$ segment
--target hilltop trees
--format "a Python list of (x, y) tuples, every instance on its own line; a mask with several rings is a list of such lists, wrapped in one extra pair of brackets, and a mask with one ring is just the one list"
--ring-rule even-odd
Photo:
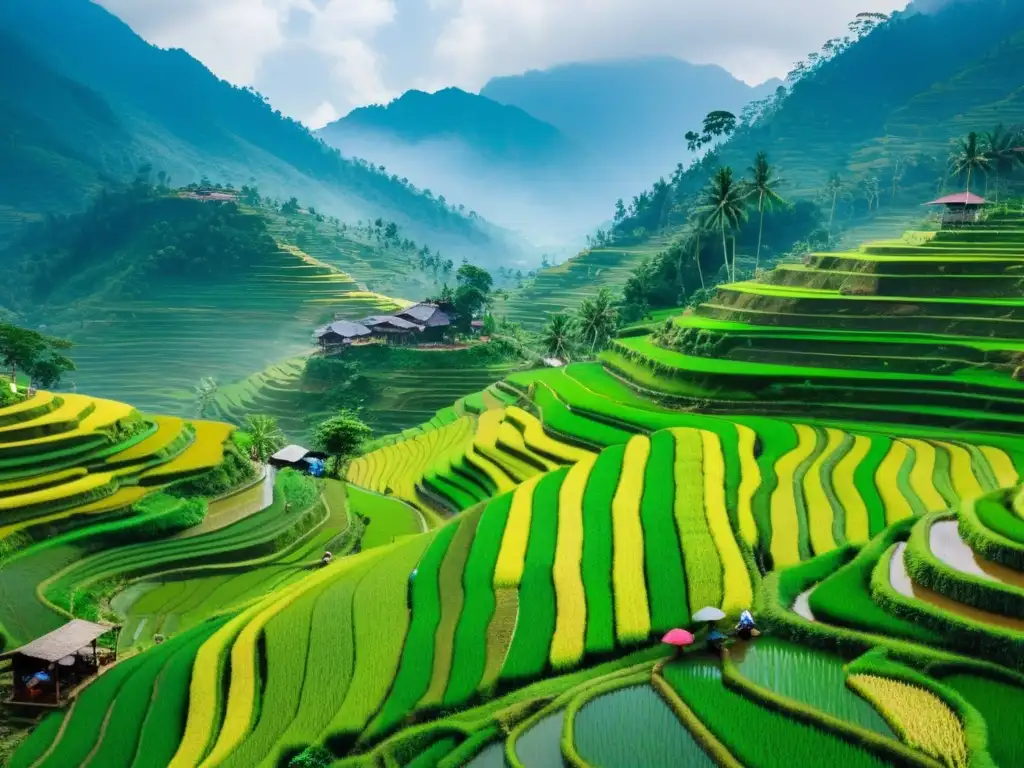
[(72, 360), (63, 354), (64, 350), (70, 349), (73, 344), (69, 341), (49, 336), (10, 324), (2, 323), (0, 327), (0, 363), (11, 370), (11, 381), (16, 383), (19, 371), (27, 375), (32, 383), (44, 387), (51, 387), (58, 384), (63, 373), (75, 370), (75, 366)]
[(332, 460), (330, 472), (335, 476), (339, 476), (344, 466), (357, 452), (359, 448), (372, 434), (372, 430), (360, 418), (357, 412), (349, 409), (340, 409), (335, 416), (320, 423), (316, 428), (313, 435), (313, 441), (316, 448), (328, 454)]

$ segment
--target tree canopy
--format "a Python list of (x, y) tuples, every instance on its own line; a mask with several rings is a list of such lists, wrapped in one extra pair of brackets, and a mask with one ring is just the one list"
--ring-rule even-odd
[(63, 374), (76, 369), (72, 360), (62, 353), (73, 346), (71, 342), (9, 324), (0, 324), (0, 361), (11, 370), (12, 380), (16, 382), (19, 371), (28, 376), (33, 384), (44, 387), (52, 387), (58, 384)]
[(336, 415), (320, 423), (314, 431), (313, 440), (315, 446), (329, 455), (333, 459), (332, 474), (339, 474), (343, 466), (358, 450), (361, 444), (372, 436), (372, 430), (362, 420), (356, 412), (349, 409), (340, 409)]

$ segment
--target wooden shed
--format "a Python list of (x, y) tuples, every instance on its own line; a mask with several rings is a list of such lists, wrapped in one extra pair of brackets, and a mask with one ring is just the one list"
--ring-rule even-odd
[[(121, 628), (116, 625), (101, 624), (75, 619), (55, 630), (21, 647), (0, 655), (0, 659), (10, 658), (13, 677), (13, 695), (7, 704), (50, 707), (58, 707), (64, 704), (77, 688), (97, 674), (101, 667), (116, 662), (116, 636)], [(111, 633), (115, 635), (112, 649), (98, 647), (97, 639)]]

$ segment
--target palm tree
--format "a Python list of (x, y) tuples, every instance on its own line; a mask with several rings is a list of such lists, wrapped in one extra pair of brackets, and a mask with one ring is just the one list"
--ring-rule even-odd
[(1017, 151), (1020, 138), (1019, 131), (1008, 130), (1002, 125), (998, 125), (994, 131), (986, 133), (983, 140), (985, 155), (995, 173), (996, 186), (995, 201), (999, 201), (999, 184), (1001, 174), (1012, 172), (1022, 161), (1021, 153)]
[(558, 313), (551, 316), (545, 329), (541, 342), (547, 356), (569, 362), (573, 338), (573, 325), (572, 318), (562, 313)]
[(772, 209), (775, 203), (784, 203), (783, 198), (777, 193), (775, 189), (782, 180), (774, 176), (774, 170), (769, 164), (767, 154), (762, 151), (757, 154), (753, 166), (749, 169), (752, 175), (752, 180), (749, 185), (750, 193), (757, 196), (760, 221), (754, 274), (757, 275), (763, 236), (763, 228), (765, 208)]
[(585, 299), (577, 310), (576, 325), (580, 339), (589, 344), (592, 353), (605, 345), (612, 336), (617, 328), (618, 318), (617, 312), (614, 306), (612, 294), (608, 288), (602, 288), (594, 298)]
[(703, 226), (708, 229), (719, 229), (721, 234), (724, 261), (728, 279), (735, 280), (735, 263), (730, 270), (727, 240), (727, 232), (737, 228), (747, 219), (746, 200), (749, 194), (735, 179), (732, 168), (724, 167), (717, 172), (703, 192), (702, 203), (697, 212), (703, 215)]
[(250, 450), (250, 455), (253, 460), (263, 462), (283, 444), (284, 438), (275, 418), (268, 415), (254, 414), (247, 417), (245, 429), (251, 439)]
[(957, 146), (954, 171), (958, 176), (966, 171), (966, 192), (970, 194), (971, 177), (975, 171), (988, 172), (991, 168), (988, 158), (976, 132), (971, 131), (965, 139), (960, 140)]

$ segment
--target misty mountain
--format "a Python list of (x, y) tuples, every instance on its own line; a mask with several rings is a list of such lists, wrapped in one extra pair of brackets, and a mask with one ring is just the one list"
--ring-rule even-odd
[(0, 4), (0, 67), (8, 76), (0, 79), (0, 236), (9, 235), (22, 222), (47, 214), (81, 211), (102, 186), (132, 178), (139, 167), (147, 164), (170, 175), (177, 185), (202, 178), (242, 185), (255, 178), (263, 194), (285, 198), (293, 195), (330, 213), (349, 219), (379, 216), (396, 222), (416, 239), (458, 257), (501, 263), (522, 253), (511, 236), (480, 219), (465, 216), (396, 177), (381, 173), (375, 164), (353, 162), (312, 135), (304, 126), (274, 110), (259, 93), (223, 82), (183, 50), (162, 50), (147, 43), (116, 17), (88, 0), (10, 0)]
[(484, 217), (527, 234), (534, 242), (547, 244), (579, 238), (593, 227), (600, 197), (589, 185), (596, 180), (596, 170), (585, 149), (551, 125), (539, 120), (520, 109), (451, 87), (432, 94), (412, 90), (387, 105), (361, 108), (320, 130), (317, 135), (349, 157), (369, 158), (453, 201), (466, 202)]
[(702, 119), (710, 110), (723, 109), (738, 113), (746, 103), (771, 94), (782, 81), (774, 80), (755, 88), (743, 83), (719, 66), (693, 64), (669, 56), (574, 63), (489, 80), (480, 94), (501, 103), (517, 106), (537, 118), (551, 124), (601, 159), (603, 175), (619, 190), (615, 196), (629, 196), (647, 183), (652, 176), (668, 173), (678, 162), (686, 163), (690, 157), (683, 135), (691, 128), (699, 128)]

